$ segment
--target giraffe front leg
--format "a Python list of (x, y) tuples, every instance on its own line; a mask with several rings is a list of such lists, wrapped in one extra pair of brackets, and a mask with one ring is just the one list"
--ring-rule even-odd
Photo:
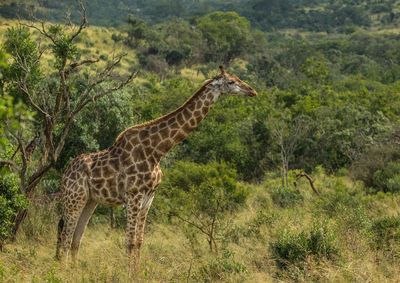
[(147, 216), (149, 210), (151, 206), (154, 196), (154, 192), (150, 192), (143, 197), (142, 202), (141, 208), (138, 216), (137, 233), (136, 239), (137, 245), (135, 259), (135, 269), (138, 270), (140, 257), (140, 251), (143, 243), (144, 229)]
[[(126, 251), (128, 259), (128, 275), (130, 275), (132, 270), (132, 252), (137, 249), (136, 243), (137, 223), (138, 215), (140, 211), (141, 200), (141, 196), (138, 195), (134, 197), (129, 197), (127, 201), (127, 217), (126, 240)], [(135, 252), (134, 256), (137, 254)], [(134, 260), (136, 263), (136, 258)]]

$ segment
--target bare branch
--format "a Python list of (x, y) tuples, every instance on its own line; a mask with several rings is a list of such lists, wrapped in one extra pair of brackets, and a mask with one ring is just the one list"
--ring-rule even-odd
[(132, 72), (130, 76), (115, 87), (107, 89), (100, 93), (92, 97), (88, 98), (81, 103), (74, 111), (74, 115), (78, 113), (85, 105), (92, 101), (94, 102), (95, 101), (101, 98), (110, 93), (120, 89), (122, 88), (130, 82), (137, 76), (137, 72)]
[(318, 191), (314, 185), (314, 180), (307, 174), (303, 172), (299, 173), (296, 173), (296, 178), (298, 179), (302, 177), (304, 177), (309, 181), (310, 185), (310, 186), (314, 192), (315, 193), (320, 197), (321, 197), (321, 195), (319, 191)]
[(0, 168), (1, 168), (5, 165), (7, 165), (14, 169), (16, 169), (18, 166), (14, 161), (10, 160), (0, 159)]
[(82, 11), (81, 16), (81, 22), (76, 32), (71, 36), (70, 41), (71, 42), (76, 38), (87, 25), (87, 21), (86, 8), (84, 6), (84, 0), (81, 0), (79, 4)]
[(209, 232), (203, 229), (204, 228), (200, 226), (195, 223), (188, 220), (182, 217), (177, 214), (174, 214), (174, 216), (187, 223), (195, 227), (200, 230), (200, 231), (208, 236), (209, 234)]
[(78, 67), (83, 65), (86, 64), (91, 64), (99, 62), (100, 59), (86, 59), (88, 60), (84, 60), (77, 62), (72, 63), (65, 72), (65, 76), (67, 77), (72, 71)]
[(142, 115), (134, 108), (133, 107), (133, 112), (138, 116), (138, 120), (137, 123), (140, 123), (141, 121)]
[(19, 88), (25, 93), (28, 98), (29, 102), (35, 110), (42, 114), (42, 115), (46, 117), (51, 116), (39, 106), (33, 101), (32, 96), (26, 86), (27, 85), (19, 85)]
[(25, 149), (23, 143), (23, 141), (20, 136), (10, 132), (11, 136), (18, 142), (19, 148), (21, 153), (22, 165), (20, 172), (20, 181), (19, 192), (22, 193), (24, 192), (23, 189), (25, 185), (25, 181), (27, 166), (27, 161)]
[[(87, 86), (85, 90), (81, 96), (80, 100), (77, 104), (77, 109), (82, 108), (81, 105), (82, 104), (91, 100), (91, 98), (89, 98), (90, 93), (93, 89), (96, 86), (100, 84), (106, 80), (111, 74), (111, 73), (114, 68), (121, 60), (124, 55), (125, 54), (118, 56), (116, 60), (111, 63), (99, 73), (95, 76), (99, 79), (97, 79), (93, 82)], [(81, 110), (77, 111), (78, 112)]]
[(46, 30), (45, 26), (45, 22), (44, 21), (40, 21), (38, 20), (41, 24), (41, 28), (37, 27), (34, 23), (28, 24), (21, 22), (19, 24), (26, 27), (35, 29), (36, 30), (41, 34), (49, 39), (55, 44), (55, 38), (49, 34)]
[(31, 66), (31, 67), (27, 66), (26, 58), (22, 59), (16, 47), (15, 46), (16, 55), (18, 59), (17, 61), (19, 66), (25, 71), (25, 75), (23, 79), (21, 81), (17, 81), (16, 83), (22, 92), (26, 94), (30, 103), (33, 108), (44, 116), (49, 116), (49, 114), (45, 111), (37, 104), (33, 101), (33, 96), (30, 90), (28, 89), (27, 82), (28, 79), (31, 74), (32, 68), (34, 66), (38, 63), (46, 49), (48, 48), (44, 48), (40, 50), (38, 55), (33, 62)]

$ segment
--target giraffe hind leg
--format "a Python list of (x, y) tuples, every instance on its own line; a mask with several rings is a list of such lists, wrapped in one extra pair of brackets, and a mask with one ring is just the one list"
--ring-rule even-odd
[(147, 195), (146, 194), (142, 201), (142, 205), (138, 216), (138, 220), (136, 238), (135, 262), (135, 270), (138, 270), (139, 266), (140, 256), (140, 252), (143, 242), (144, 231), (147, 215), (152, 203), (154, 197), (154, 193), (151, 193)]
[(86, 203), (86, 204), (82, 211), (80, 216), (73, 236), (71, 248), (71, 256), (74, 261), (77, 259), (79, 247), (81, 242), (82, 236), (85, 230), (90, 218), (92, 215), (97, 205), (96, 201), (90, 200)]
[(61, 239), (63, 251), (63, 257), (62, 255), (63, 260), (67, 261), (68, 257), (68, 253), (71, 247), (72, 240), (78, 223), (78, 221), (87, 202), (82, 200), (76, 200), (75, 203), (70, 203), (64, 204), (63, 210), (64, 224), (61, 235)]

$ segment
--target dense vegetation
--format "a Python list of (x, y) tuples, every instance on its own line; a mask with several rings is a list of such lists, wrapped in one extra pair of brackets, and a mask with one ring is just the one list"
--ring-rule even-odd
[[(0, 56), (0, 193), (0, 246), (8, 238), (15, 213), (29, 205), (29, 212), (16, 243), (8, 243), (0, 257), (0, 280), (45, 280), (56, 283), (71, 276), (50, 259), (54, 253), (56, 221), (60, 213), (56, 202), (47, 199), (59, 190), (60, 178), (69, 161), (79, 154), (100, 150), (112, 145), (119, 132), (131, 125), (161, 116), (181, 105), (206, 79), (215, 75), (220, 63), (260, 92), (258, 98), (222, 97), (202, 123), (186, 140), (163, 159), (162, 165), (165, 175), (149, 214), (140, 279), (145, 280), (206, 281), (302, 281), (389, 281), (398, 278), (400, 231), (400, 36), (398, 29), (400, 18), (399, 1), (390, 0), (374, 1), (291, 1), (241, 1), (98, 1), (87, 2), (88, 20), (93, 25), (69, 41), (69, 27), (51, 23), (47, 30), (55, 39), (52, 43), (36, 30), (17, 25), (14, 19), (18, 10), (23, 17), (29, 16), (22, 8), (36, 8), (38, 16), (47, 13), (47, 20), (60, 22), (67, 8), (74, 7), (75, 1), (8, 2), (0, 6), (2, 41)], [(18, 139), (33, 142), (46, 135), (45, 121), (13, 82), (26, 74), (19, 55), (30, 68), (27, 82), (33, 89), (42, 90), (50, 99), (39, 107), (47, 107), (56, 101), (56, 94), (67, 89), (71, 92), (71, 108), (79, 104), (79, 93), (89, 85), (93, 74), (115, 63), (111, 79), (89, 93), (95, 95), (113, 87), (135, 70), (140, 70), (139, 77), (122, 88), (87, 105), (74, 118), (60, 154), (41, 180), (35, 194), (23, 192), (19, 165), (30, 174), (46, 160), (48, 152), (41, 150), (41, 141), (32, 150), (28, 164), (18, 146)], [(84, 242), (82, 259), (72, 280), (120, 281), (125, 279), (123, 260), (123, 231), (126, 210), (122, 207), (114, 210), (116, 229), (108, 232), (109, 208), (99, 207), (93, 217)], [(67, 84), (60, 84), (58, 78), (69, 62), (100, 58), (96, 65), (87, 65), (73, 74)], [(55, 142), (61, 141), (68, 112), (61, 112), (52, 136)], [(127, 52), (126, 60), (116, 62), (113, 48)], [(113, 260), (102, 263), (101, 251), (108, 253)], [(47, 45), (39, 64), (32, 59)], [(78, 15), (71, 13), (72, 20), (78, 23)], [(108, 245), (99, 244), (102, 238)]]
[[(174, 18), (183, 18), (187, 20), (192, 20), (214, 11), (234, 11), (250, 20), (255, 27), (268, 31), (284, 28), (299, 28), (305, 30), (330, 32), (338, 29), (342, 31), (350, 30), (357, 26), (367, 27), (377, 23), (386, 25), (398, 23), (400, 19), (399, 3), (395, 0), (356, 0), (352, 1), (338, 0), (234, 0), (227, 1), (221, 0), (152, 0), (148, 1), (138, 0), (99, 0), (87, 2), (89, 20), (93, 25), (116, 26), (123, 24), (128, 15), (132, 14), (145, 20), (151, 24), (169, 21)], [(48, 0), (8, 1), (0, 9), (0, 14), (7, 18), (14, 18), (17, 12), (24, 17), (29, 16), (25, 10), (39, 6), (38, 14), (46, 14), (48, 20), (61, 21), (65, 18), (65, 11), (76, 8), (76, 1), (72, 0), (56, 2)], [(72, 19), (79, 20), (79, 15), (72, 15)]]

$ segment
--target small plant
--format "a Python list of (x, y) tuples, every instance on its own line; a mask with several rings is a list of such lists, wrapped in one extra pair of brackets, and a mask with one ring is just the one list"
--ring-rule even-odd
[(56, 271), (54, 267), (52, 267), (44, 277), (44, 282), (53, 283), (61, 283), (62, 281), (62, 279), (56, 276)]
[(259, 211), (258, 211), (256, 216), (249, 222), (245, 235), (250, 235), (259, 236), (260, 234), (260, 230), (261, 226), (266, 225), (271, 225), (276, 219), (276, 214), (272, 212), (265, 212), (261, 210)]
[(333, 259), (339, 253), (334, 243), (335, 235), (326, 228), (325, 225), (314, 225), (313, 229), (308, 233), (303, 231), (298, 234), (293, 234), (289, 233), (285, 230), (282, 234), (279, 235), (278, 240), (270, 244), (270, 248), (273, 256), (278, 266), (282, 269), (284, 269), (291, 265), (295, 265), (300, 268), (303, 268), (306, 261), (310, 258), (316, 261), (319, 261), (323, 259)]
[(344, 211), (352, 210), (357, 208), (361, 205), (359, 199), (353, 196), (348, 192), (344, 190), (341, 189), (327, 195), (327, 198), (324, 199), (321, 204), (322, 208), (329, 217), (332, 217)]
[(222, 257), (217, 258), (212, 260), (201, 267), (199, 272), (200, 278), (194, 278), (197, 280), (201, 279), (204, 282), (214, 282), (218, 280), (229, 281), (228, 278), (232, 275), (242, 274), (247, 271), (246, 266), (242, 263), (235, 260), (234, 255), (235, 254), (231, 251), (227, 249), (223, 251)]
[(275, 203), (282, 207), (290, 207), (295, 205), (303, 201), (303, 197), (300, 192), (297, 188), (294, 188), (282, 186), (274, 187), (271, 193), (271, 197), (274, 203)]
[(0, 281), (4, 282), (5, 281), (6, 271), (6, 270), (3, 264), (0, 262)]

